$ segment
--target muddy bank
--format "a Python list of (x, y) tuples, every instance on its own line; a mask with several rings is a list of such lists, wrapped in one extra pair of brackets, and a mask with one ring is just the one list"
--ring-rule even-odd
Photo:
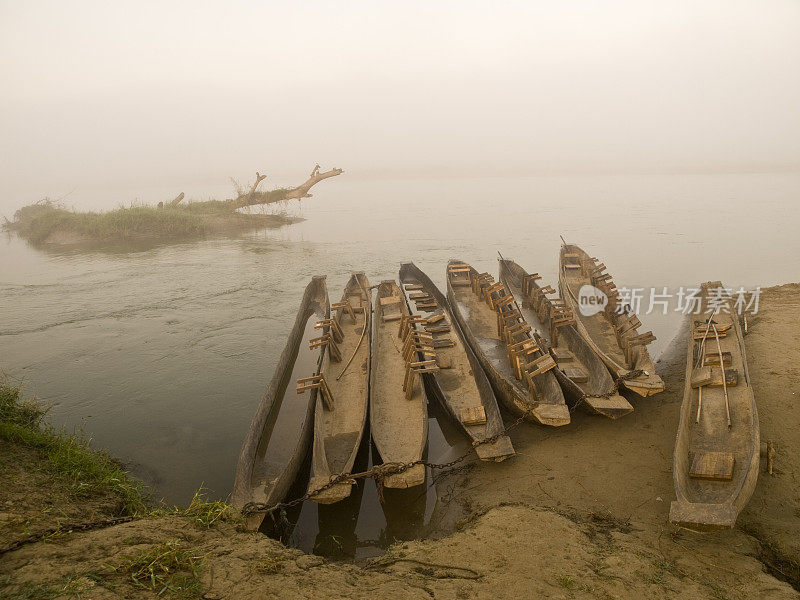
[(797, 426), (796, 393), (800, 384), (798, 335), (800, 327), (800, 285), (794, 284), (765, 290), (760, 314), (752, 321), (746, 341), (764, 440), (772, 441), (777, 451), (773, 476), (762, 471), (757, 489), (736, 530), (701, 535), (678, 529), (668, 523), (669, 502), (673, 499), (672, 453), (683, 387), (683, 340), (673, 344), (656, 367), (667, 384), (667, 391), (649, 399), (630, 397), (636, 412), (614, 422), (576, 412), (571, 427), (555, 429), (523, 425), (511, 432), (518, 456), (499, 464), (474, 463), (442, 480), (431, 532), (433, 539), (395, 544), (384, 556), (357, 565), (334, 563), (287, 548), (263, 536), (241, 532), (235, 523), (214, 524), (208, 529), (186, 516), (156, 516), (95, 531), (60, 535), (6, 554), (0, 560), (0, 578), (7, 591), (48, 590), (51, 597), (80, 593), (82, 598), (153, 597), (153, 590), (132, 584), (130, 569), (136, 558), (170, 539), (203, 561), (194, 586), (180, 594), (208, 598), (395, 597), (428, 598), (519, 597), (590, 598), (799, 598), (797, 590), (772, 575), (796, 581), (791, 570), (800, 557), (800, 490), (797, 479), (800, 432)]

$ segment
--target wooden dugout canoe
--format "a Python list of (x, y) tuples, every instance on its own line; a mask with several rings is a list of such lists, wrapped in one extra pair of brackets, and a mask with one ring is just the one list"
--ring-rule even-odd
[[(575, 316), (577, 330), (603, 361), (616, 378), (622, 378), (625, 387), (644, 397), (664, 391), (664, 381), (657, 375), (646, 344), (656, 339), (651, 332), (639, 335), (636, 329), (641, 323), (635, 314), (628, 312), (617, 312), (617, 292), (610, 275), (604, 272), (606, 268), (575, 244), (563, 244), (560, 251), (559, 268), (559, 293)], [(609, 298), (606, 308), (594, 314), (585, 314), (580, 310), (579, 301), (580, 291), (585, 286), (592, 286), (602, 291)], [(642, 374), (632, 378), (632, 372), (640, 370)]]
[[(497, 400), (482, 366), (466, 341), (445, 297), (424, 272), (412, 263), (403, 263), (400, 269), (399, 278), (411, 314), (427, 320), (420, 325), (425, 331), (432, 332), (439, 371), (424, 376), (428, 379), (428, 390), (451, 416), (473, 443), (501, 434), (504, 427)], [(501, 461), (515, 453), (510, 439), (505, 434), (495, 441), (475, 446), (476, 453), (481, 460)]]
[[(403, 355), (405, 344), (399, 333), (401, 322), (409, 313), (404, 297), (396, 281), (382, 281), (378, 286), (373, 324), (373, 333), (370, 384), (370, 430), (375, 447), (383, 463), (408, 463), (421, 460), (427, 443), (428, 427), (427, 400), (423, 384), (414, 376), (407, 381), (407, 362), (415, 363), (419, 360), (415, 351), (410, 351), (408, 362)], [(401, 473), (390, 475), (384, 478), (383, 485), (389, 488), (408, 488), (423, 484), (426, 476), (425, 465), (419, 464)]]
[[(330, 305), (339, 331), (331, 331), (332, 339), (327, 342), (320, 370), (327, 391), (321, 386), (315, 389), (315, 409), (312, 463), (308, 491), (312, 492), (328, 484), (333, 477), (351, 472), (362, 438), (366, 422), (369, 387), (370, 357), (371, 295), (367, 278), (363, 272), (354, 272), (346, 285), (340, 302)], [(341, 482), (310, 497), (313, 501), (324, 504), (337, 502), (349, 496), (353, 483)]]
[[(314, 400), (312, 390), (297, 395), (294, 385), (297, 379), (318, 373), (322, 360), (322, 349), (309, 347), (309, 341), (320, 335), (322, 329), (315, 326), (329, 317), (329, 303), (324, 275), (313, 278), (305, 290), (295, 322), (270, 382), (256, 410), (239, 454), (231, 502), (240, 508), (250, 502), (260, 502), (269, 505), (283, 501), (309, 452), (313, 428)], [(247, 517), (246, 524), (249, 529), (257, 530), (263, 521), (264, 513), (257, 513)]]
[[(447, 296), (456, 321), (491, 382), (498, 397), (512, 412), (544, 425), (561, 426), (570, 423), (570, 414), (560, 386), (551, 370), (556, 363), (537, 346), (528, 333), (516, 334), (512, 341), (516, 344), (522, 343), (529, 344), (531, 354), (519, 355), (519, 366), (522, 373), (517, 373), (514, 365), (511, 361), (508, 342), (502, 338), (498, 328), (498, 315), (495, 309), (486, 302), (487, 285), (494, 280), (487, 274), (480, 274), (472, 267), (459, 261), (451, 260), (447, 268)], [(524, 319), (520, 316), (517, 323), (524, 329)], [(492, 298), (493, 302), (497, 299), (498, 293), (493, 293)]]
[(500, 258), (500, 279), (516, 297), (520, 298), (520, 307), (525, 320), (540, 333), (544, 344), (558, 365), (553, 371), (566, 396), (590, 412), (615, 419), (632, 412), (633, 408), (627, 400), (619, 394), (607, 367), (576, 329), (572, 312), (563, 306), (563, 301), (546, 297), (549, 286), (542, 287), (537, 283), (541, 278), (536, 274), (531, 275), (514, 261)]
[(719, 310), (714, 306), (722, 295), (720, 281), (701, 285), (699, 314), (690, 315), (684, 396), (675, 446), (673, 474), (677, 500), (671, 503), (670, 521), (684, 527), (697, 530), (732, 528), (740, 512), (748, 502), (756, 486), (760, 460), (760, 435), (757, 409), (750, 380), (742, 331), (730, 297), (723, 300)]

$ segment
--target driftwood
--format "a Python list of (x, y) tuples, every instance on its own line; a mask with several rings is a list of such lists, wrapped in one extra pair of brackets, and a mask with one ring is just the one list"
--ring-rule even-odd
[(309, 179), (299, 186), (286, 190), (276, 190), (275, 193), (262, 193), (256, 194), (256, 189), (259, 184), (266, 176), (256, 173), (256, 180), (247, 195), (241, 195), (236, 201), (239, 206), (246, 206), (278, 202), (286, 200), (307, 198), (312, 196), (309, 192), (310, 188), (322, 180), (339, 175), (344, 171), (339, 168), (334, 168), (328, 171), (320, 172), (320, 166), (316, 165), (310, 174)]
[(267, 176), (266, 174), (262, 175), (257, 171), (256, 174), (256, 178), (254, 182), (247, 195), (247, 200), (251, 199), (254, 195), (258, 186)]

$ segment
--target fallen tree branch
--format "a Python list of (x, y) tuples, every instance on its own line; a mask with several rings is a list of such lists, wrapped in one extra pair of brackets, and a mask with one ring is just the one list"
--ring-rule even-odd
[(262, 204), (266, 204), (288, 200), (307, 198), (312, 196), (308, 191), (317, 183), (325, 179), (339, 175), (344, 171), (339, 168), (332, 168), (330, 171), (320, 172), (320, 166), (316, 165), (312, 171), (308, 179), (301, 185), (287, 190), (276, 190), (273, 192), (264, 192), (256, 193), (256, 188), (262, 179), (267, 176), (261, 176), (258, 172), (256, 181), (248, 194), (244, 196), (240, 196), (236, 201), (239, 207)]

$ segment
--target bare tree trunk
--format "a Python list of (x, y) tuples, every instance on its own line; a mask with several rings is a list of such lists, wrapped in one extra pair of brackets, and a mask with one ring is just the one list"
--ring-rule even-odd
[(183, 200), (185, 196), (184, 192), (181, 192), (178, 196), (171, 201), (171, 205), (177, 205)]
[(308, 192), (311, 187), (320, 181), (343, 173), (343, 169), (334, 168), (325, 172), (319, 172), (319, 166), (317, 166), (312, 173), (311, 177), (305, 182), (299, 186), (288, 191), (283, 198), (284, 200), (293, 199), (300, 199), (313, 196)]
[(257, 188), (261, 182), (268, 176), (266, 174), (262, 175), (258, 172), (256, 172), (256, 177), (255, 181), (249, 191), (247, 195), (248, 202), (252, 198), (255, 193)]
[(248, 195), (237, 199), (239, 206), (246, 206), (271, 203), (292, 199), (299, 199), (311, 197), (309, 192), (310, 188), (320, 181), (343, 173), (343, 169), (335, 168), (325, 172), (320, 172), (320, 168), (317, 164), (312, 171), (309, 179), (299, 186), (285, 191), (281, 194), (276, 194), (268, 199), (266, 199), (262, 196), (254, 197), (255, 188), (260, 180), (259, 178)]

